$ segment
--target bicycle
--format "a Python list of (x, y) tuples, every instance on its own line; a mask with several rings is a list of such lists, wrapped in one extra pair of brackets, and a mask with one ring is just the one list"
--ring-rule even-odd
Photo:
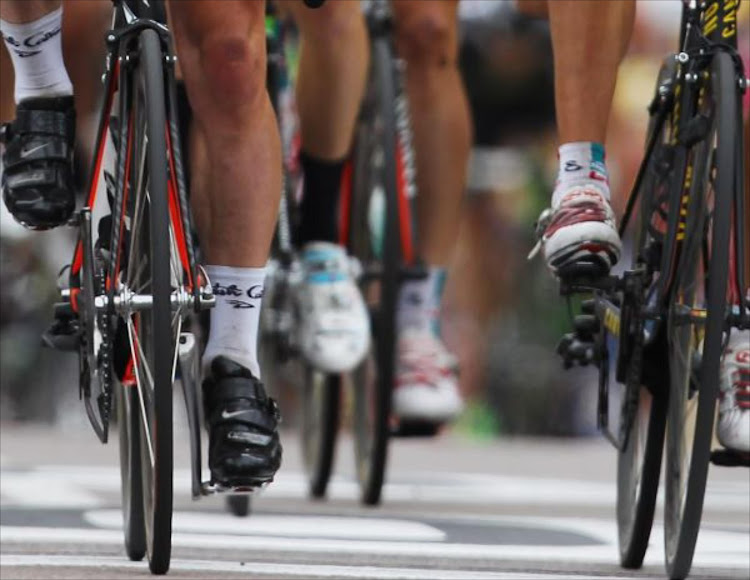
[[(370, 311), (373, 351), (354, 372), (346, 376), (323, 374), (301, 360), (294, 338), (295, 316), (292, 291), (300, 276), (300, 268), (292, 242), (297, 193), (301, 177), (295, 159), (294, 139), (296, 122), (290, 101), (292, 92), (283, 49), (284, 43), (283, 26), (269, 55), (277, 65), (269, 68), (276, 83), (275, 100), (281, 125), (286, 180), (272, 254), (274, 266), (265, 310), (264, 341), (273, 368), (292, 360), (301, 362), (292, 381), (302, 386), (302, 446), (310, 495), (314, 498), (324, 498), (332, 472), (345, 392), (351, 393), (352, 423), (355, 439), (355, 457), (362, 504), (373, 505), (379, 503), (384, 482), (389, 439), (396, 427), (391, 417), (391, 401), (394, 378), (396, 337), (395, 318), (398, 291), (402, 280), (425, 275), (414, 252), (416, 233), (412, 219), (416, 193), (408, 109), (402, 81), (403, 63), (396, 57), (391, 36), (392, 24), (389, 0), (372, 0), (364, 5), (371, 46), (371, 64), (365, 96), (356, 126), (353, 151), (343, 175), (340, 214), (340, 244), (346, 247), (361, 271), (358, 277), (359, 285)], [(418, 431), (420, 426), (404, 426), (405, 430)]]
[[(748, 221), (744, 185), (741, 95), (748, 85), (736, 44), (738, 0), (683, 1), (679, 54), (668, 56), (661, 67), (654, 97), (649, 107), (650, 119), (646, 150), (620, 226), (620, 236), (634, 248), (631, 269), (602, 279), (596, 277), (588, 265), (579, 265), (561, 275), (562, 295), (594, 294), (581, 302), (582, 313), (574, 317), (574, 332), (565, 336), (558, 347), (566, 366), (594, 364), (599, 368), (598, 426), (618, 451), (617, 510), (620, 559), (623, 568), (641, 567), (652, 527), (665, 441), (665, 566), (670, 578), (685, 578), (690, 571), (702, 513), (709, 462), (719, 465), (750, 465), (747, 455), (711, 449), (722, 351), (730, 331), (750, 328), (745, 238)], [(609, 425), (611, 387), (622, 397), (615, 433)]]
[(179, 375), (186, 404), (191, 452), (192, 497), (196, 497), (229, 490), (208, 483), (202, 478), (199, 369), (195, 336), (183, 330), (190, 316), (212, 307), (214, 300), (209, 279), (197, 261), (178, 128), (174, 54), (163, 4), (152, 0), (114, 0), (113, 27), (106, 37), (106, 71), (103, 76), (104, 94), (85, 207), (76, 213), (70, 223), (79, 233), (66, 283), (61, 290), (62, 301), (55, 306), (55, 323), (44, 339), (48, 346), (79, 352), (80, 391), (91, 426), (102, 443), (108, 443), (114, 404), (119, 430), (124, 536), (127, 555), (134, 561), (146, 556), (153, 574), (166, 574), (170, 564), (173, 490), (173, 384)]

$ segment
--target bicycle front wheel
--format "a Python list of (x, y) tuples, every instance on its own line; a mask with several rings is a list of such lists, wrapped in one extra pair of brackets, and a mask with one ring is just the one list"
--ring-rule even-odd
[(711, 448), (725, 322), (728, 309), (727, 292), (729, 272), (731, 218), (737, 159), (735, 152), (739, 128), (736, 74), (733, 60), (728, 54), (720, 52), (714, 56), (710, 69), (710, 76), (699, 97), (698, 112), (708, 124), (705, 138), (695, 146), (691, 155), (693, 174), (681, 248), (681, 253), (669, 307), (668, 324), (670, 385), (666, 453), (665, 551), (667, 571), (671, 578), (685, 578), (690, 570), (701, 519)]
[(369, 309), (373, 336), (373, 351), (353, 374), (353, 422), (356, 466), (362, 503), (374, 506), (380, 502), (385, 473), (391, 426), (391, 402), (395, 372), (396, 324), (396, 309), (402, 260), (399, 224), (397, 154), (397, 134), (395, 112), (397, 93), (392, 48), (386, 36), (374, 39), (369, 84), (355, 139), (349, 219), (349, 251), (361, 262), (363, 269), (360, 287)]
[[(181, 313), (172, 309), (172, 290), (182, 287), (184, 274), (175, 247), (168, 206), (168, 160), (167, 156), (164, 60), (161, 42), (156, 32), (147, 29), (140, 34), (138, 60), (132, 74), (132, 87), (122, 98), (132, 97), (127, 126), (127, 160), (120, 160), (127, 179), (123, 194), (123, 207), (115, 236), (119, 243), (117, 277), (114, 291), (120, 298), (120, 315), (126, 327), (130, 349), (130, 369), (127, 377), (137, 390), (129, 410), (137, 414), (140, 434), (133, 432), (133, 442), (138, 440), (146, 547), (150, 569), (155, 574), (166, 574), (170, 564), (173, 491), (173, 450), (172, 389), (176, 368), (178, 339), (181, 328)], [(133, 476), (139, 471), (132, 469)]]
[(127, 386), (120, 383), (115, 386), (117, 397), (116, 402), (119, 433), (123, 523), (123, 529), (125, 536), (126, 553), (131, 560), (138, 561), (142, 560), (146, 552), (146, 544), (143, 501), (141, 462), (141, 447), (138, 390), (131, 385)]

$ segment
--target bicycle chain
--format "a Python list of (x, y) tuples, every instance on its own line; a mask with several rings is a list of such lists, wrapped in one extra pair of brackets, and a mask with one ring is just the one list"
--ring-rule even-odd
[[(113, 350), (111, 314), (105, 311), (99, 311), (94, 314), (100, 337), (99, 349), (94, 353), (94, 345), (87, 342), (86, 338), (87, 334), (86, 329), (81, 328), (80, 356), (83, 363), (81, 371), (81, 386), (82, 395), (89, 400), (91, 396), (91, 387), (95, 373), (98, 374), (101, 391), (96, 399), (102, 425), (106, 429), (109, 421), (112, 397), (112, 374)], [(106, 295), (105, 270), (104, 266), (98, 266), (94, 277), (96, 289), (95, 295), (102, 296)], [(96, 359), (96, 369), (90, 368), (89, 355)], [(79, 317), (80, 324), (86, 324), (83, 318)]]

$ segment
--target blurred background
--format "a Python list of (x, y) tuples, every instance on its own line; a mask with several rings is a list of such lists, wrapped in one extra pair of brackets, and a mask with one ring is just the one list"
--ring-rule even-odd
[[(462, 232), (451, 268), (444, 311), (444, 337), (461, 361), (461, 385), (469, 405), (454, 430), (474, 439), (508, 435), (587, 436), (596, 435), (596, 378), (593, 370), (577, 369), (564, 373), (553, 349), (569, 325), (567, 309), (541, 260), (527, 261), (526, 256), (534, 243), (533, 222), (548, 202), (556, 172), (556, 149), (552, 57), (548, 26), (544, 20), (520, 14), (515, 0), (461, 0), (461, 63), (473, 111), (475, 143), (462, 220)], [(71, 428), (88, 426), (78, 402), (77, 357), (42, 349), (39, 337), (50, 321), (59, 270), (71, 259), (73, 241), (71, 232), (28, 233), (14, 223), (2, 206), (0, 217), (0, 420), (9, 422), (40, 421)], [(630, 51), (621, 68), (606, 148), (616, 207), (621, 211), (642, 154), (649, 102), (662, 58), (676, 48), (681, 0), (638, 0), (637, 21)], [(80, 143), (91, 143), (100, 77), (102, 38), (112, 12), (108, 2), (89, 0), (65, 0), (64, 48), (70, 73), (76, 87)], [(5, 50), (0, 50), (0, 122), (12, 119), (13, 72)], [(745, 63), (750, 62), (750, 2), (743, 2), (740, 41)], [(81, 146), (78, 156), (83, 176), (91, 152)], [(295, 405), (293, 392), (281, 397), (288, 405)]]

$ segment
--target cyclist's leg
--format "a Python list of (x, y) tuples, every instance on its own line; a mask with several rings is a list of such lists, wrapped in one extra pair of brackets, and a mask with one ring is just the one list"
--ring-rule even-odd
[(615, 224), (615, 218), (609, 202), (609, 185), (605, 162), (604, 143), (619, 64), (627, 48), (634, 20), (635, 4), (633, 0), (602, 2), (595, 0), (557, 0), (548, 4), (554, 54), (555, 76), (555, 95), (560, 148), (560, 169), (550, 212), (540, 222), (541, 241), (548, 266), (557, 272), (574, 263), (591, 262), (600, 272), (606, 272), (619, 259), (620, 243)]
[(458, 26), (457, 17), (458, 1), (425, 2), (418, 0), (394, 0), (393, 7), (396, 25), (396, 38), (399, 55), (407, 61), (407, 85), (417, 166), (417, 183), (419, 194), (419, 247), (421, 257), (432, 265), (443, 267), (449, 263), (458, 232), (460, 211), (465, 184), (468, 160), (471, 143), (471, 123), (468, 102), (458, 66)]
[(255, 483), (271, 480), (280, 464), (281, 456), (275, 407), (267, 397), (259, 378), (257, 351), (258, 320), (265, 276), (265, 267), (277, 212), (281, 182), (280, 144), (275, 118), (266, 89), (264, 3), (233, 0), (182, 0), (172, 3), (170, 14), (185, 82), (197, 124), (205, 139), (208, 176), (205, 184), (211, 222), (198, 222), (206, 231), (199, 232), (206, 245), (207, 268), (218, 301), (211, 315), (211, 329), (204, 359), (206, 378), (204, 385), (207, 419), (210, 426), (209, 464), (213, 480), (226, 484)]
[(62, 9), (60, 0), (8, 0), (0, 3), (0, 31), (12, 60), (15, 73), (15, 85), (14, 94), (17, 107), (17, 119), (12, 126), (3, 160), (2, 190), (5, 203), (16, 219), (32, 228), (43, 229), (59, 225), (67, 221), (73, 211), (75, 203), (72, 181), (72, 157), (75, 127), (75, 115), (72, 95), (73, 88), (63, 62), (61, 39)]
[[(303, 354), (315, 366), (327, 372), (343, 372), (353, 369), (368, 351), (370, 330), (367, 311), (351, 273), (345, 251), (338, 244), (338, 222), (339, 190), (366, 81), (368, 61), (368, 42), (366, 28), (359, 1), (332, 1), (317, 9), (309, 9), (299, 0), (291, 0), (280, 4), (293, 15), (300, 33), (301, 48), (297, 87), (297, 99), (302, 141), (301, 164), (304, 174), (304, 193), (300, 208), (300, 223), (295, 237), (300, 249), (306, 281), (298, 287), (297, 296), (300, 314), (299, 341)], [(329, 276), (319, 275), (324, 268)]]
[(471, 127), (467, 99), (457, 63), (458, 55), (457, 1), (425, 2), (418, 0), (396, 0), (392, 3), (395, 18), (397, 46), (400, 56), (407, 61), (407, 88), (413, 129), (417, 171), (419, 252), (430, 268), (430, 274), (426, 280), (408, 282), (403, 285), (398, 313), (400, 337), (399, 348), (398, 388), (394, 399), (395, 410), (404, 419), (423, 420), (440, 423), (455, 417), (462, 407), (457, 385), (454, 358), (444, 349), (439, 332), (439, 313), (445, 273), (457, 236), (471, 140)]

